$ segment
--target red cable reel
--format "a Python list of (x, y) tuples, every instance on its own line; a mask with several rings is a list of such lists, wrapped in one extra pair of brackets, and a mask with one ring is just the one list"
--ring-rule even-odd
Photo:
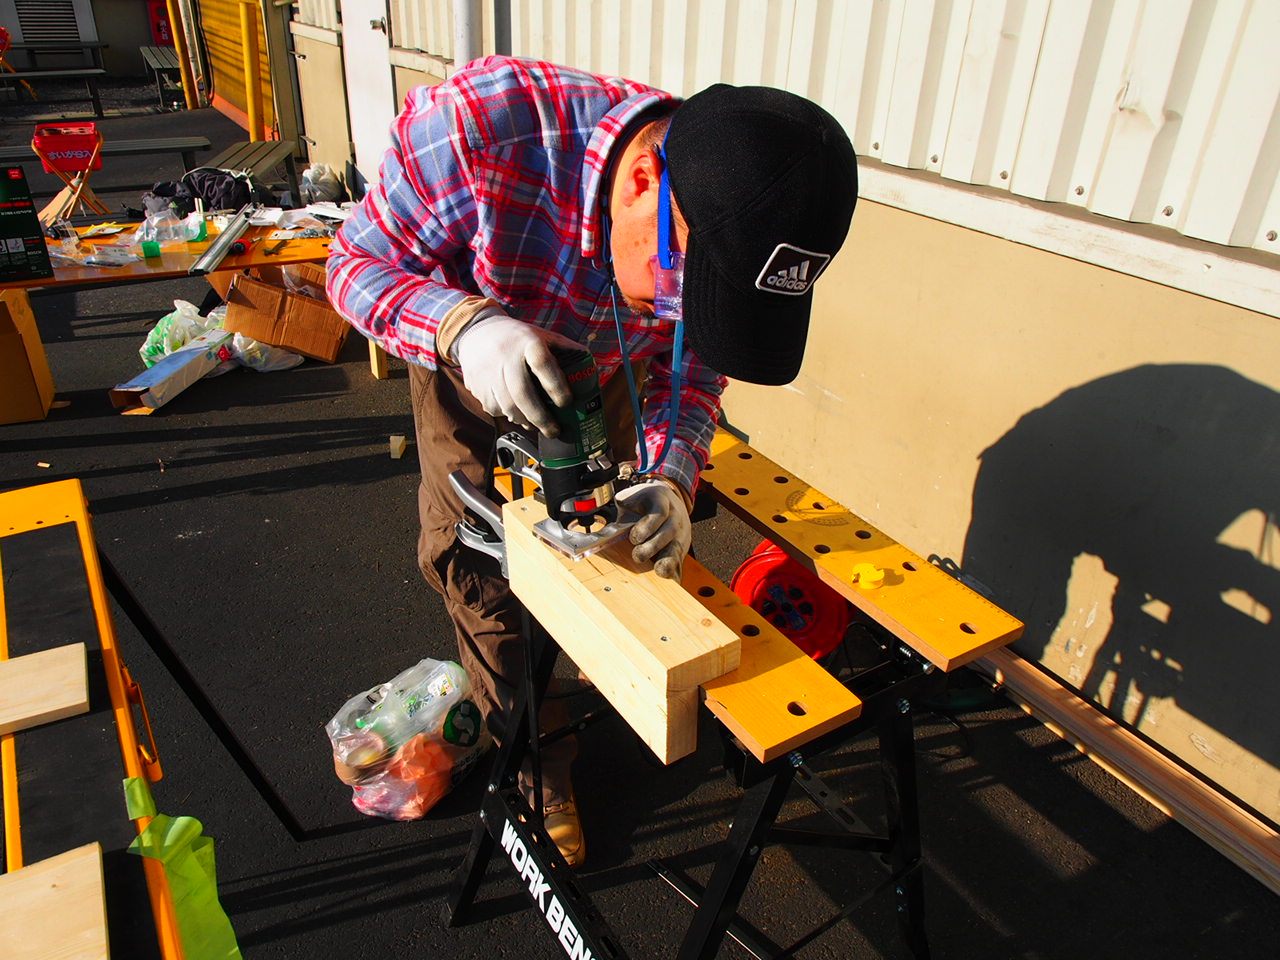
[(758, 612), (809, 656), (816, 660), (826, 656), (841, 644), (851, 620), (850, 603), (770, 540), (763, 540), (731, 577), (730, 588), (740, 600)]

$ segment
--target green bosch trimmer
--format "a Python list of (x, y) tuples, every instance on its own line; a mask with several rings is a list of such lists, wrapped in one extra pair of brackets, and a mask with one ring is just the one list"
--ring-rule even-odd
[(563, 371), (571, 391), (571, 401), (563, 407), (546, 400), (560, 429), (553, 439), (540, 434), (535, 444), (519, 434), (508, 434), (498, 440), (498, 459), (501, 466), (540, 485), (539, 498), (546, 504), (548, 519), (535, 525), (534, 530), (547, 543), (577, 560), (590, 555), (626, 532), (638, 517), (620, 509), (614, 497), (614, 482), (619, 476), (619, 467), (612, 462), (599, 377), (595, 359), (587, 350), (555, 345), (551, 351)]

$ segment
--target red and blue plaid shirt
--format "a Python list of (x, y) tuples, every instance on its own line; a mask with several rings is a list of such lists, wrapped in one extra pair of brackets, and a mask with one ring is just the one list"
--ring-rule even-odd
[[(673, 98), (667, 93), (621, 78), (605, 77), (534, 61), (492, 56), (473, 63), (439, 86), (415, 88), (392, 128), (392, 145), (382, 161), (380, 180), (337, 233), (328, 262), (328, 292), (336, 308), (361, 332), (404, 360), (434, 368), (438, 362), (434, 337), (441, 319), (462, 300), (479, 295), (496, 300), (509, 315), (568, 336), (592, 350), (604, 381), (618, 369), (621, 358), (612, 305), (602, 209), (608, 166), (623, 131), (647, 109)], [(686, 347), (677, 430), (660, 471), (693, 492), (715, 429), (725, 379), (699, 361)], [(667, 322), (631, 312), (619, 296), (617, 304), (630, 358), (649, 361), (643, 418), (646, 443), (652, 460), (666, 435), (672, 380), (672, 328)]]

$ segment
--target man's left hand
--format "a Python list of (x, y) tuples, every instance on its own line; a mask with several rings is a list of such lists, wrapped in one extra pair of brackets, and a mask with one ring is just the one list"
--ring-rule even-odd
[(691, 545), (691, 520), (683, 498), (663, 480), (649, 479), (636, 484), (618, 493), (616, 500), (642, 517), (631, 529), (630, 540), (634, 546), (632, 556), (637, 563), (653, 561), (655, 571), (659, 576), (677, 581), (681, 579), (683, 561)]

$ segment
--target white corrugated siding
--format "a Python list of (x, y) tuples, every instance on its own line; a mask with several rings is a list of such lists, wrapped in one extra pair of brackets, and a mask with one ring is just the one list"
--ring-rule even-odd
[(393, 47), (419, 51), (436, 56), (451, 57), (453, 43), (452, 38), (452, 0), (418, 0), (414, 2), (404, 2), (393, 0), (390, 4), (391, 28), (390, 38)]
[[(1280, 66), (1280, 3), (1275, 0), (512, 0), (512, 52), (632, 77), (687, 95), (717, 80), (779, 86), (815, 99), (841, 119), (862, 156), (1029, 198), (1067, 203), (1118, 219), (1167, 226), (1202, 241), (1280, 251)], [(449, 56), (449, 0), (392, 0), (394, 45)]]
[(338, 9), (339, 0), (296, 0), (294, 19), (305, 24), (333, 31), (339, 31), (341, 27), (341, 20)]

